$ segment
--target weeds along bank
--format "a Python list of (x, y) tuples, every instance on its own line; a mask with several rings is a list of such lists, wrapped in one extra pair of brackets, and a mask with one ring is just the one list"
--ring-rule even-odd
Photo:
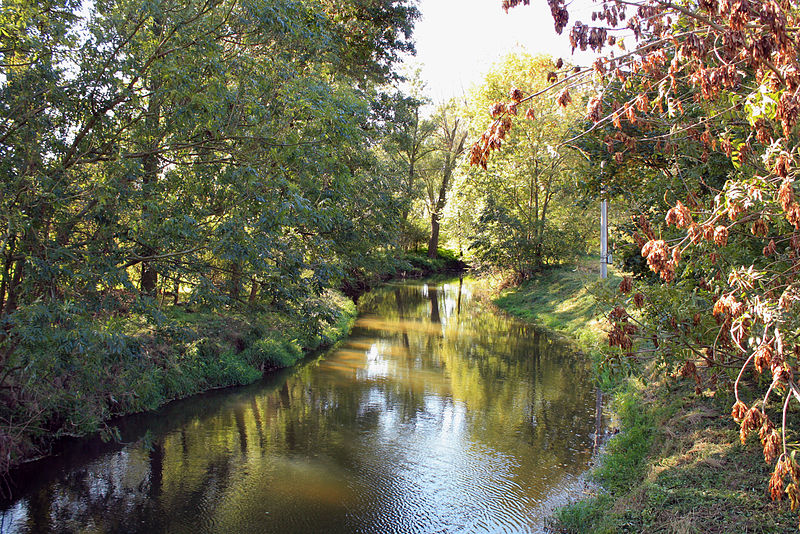
[[(666, 375), (648, 367), (611, 374), (600, 366), (606, 341), (602, 322), (597, 319), (605, 311), (597, 300), (604, 292), (616, 289), (621, 279), (613, 273), (606, 283), (597, 281), (597, 273), (585, 267), (569, 266), (549, 270), (515, 288), (504, 290), (495, 301), (498, 306), (517, 317), (532, 321), (570, 336), (594, 362), (598, 378), (608, 396), (621, 431), (610, 439), (597, 467), (590, 475), (602, 488), (598, 493), (558, 511), (550, 526), (554, 532), (599, 534), (654, 532), (668, 533), (791, 532), (798, 530), (797, 517), (787, 502), (772, 502), (765, 486), (772, 468), (764, 461), (757, 435), (751, 435), (743, 446), (740, 442), (739, 429), (729, 416), (734, 399), (731, 384), (720, 381), (715, 390), (707, 389), (697, 392), (695, 381), (675, 373)], [(749, 395), (747, 389), (757, 385), (757, 379), (740, 385), (740, 394)]]
[(739, 442), (739, 431), (729, 417), (733, 394), (721, 388), (714, 392), (694, 393), (694, 382), (675, 376), (656, 382), (640, 377), (628, 379), (614, 387), (612, 405), (622, 431), (612, 438), (592, 475), (604, 489), (595, 495), (558, 511), (552, 527), (554, 532), (603, 534), (628, 533), (732, 533), (761, 532), (784, 533), (797, 531), (797, 517), (786, 502), (773, 502), (765, 489), (772, 468), (763, 459), (757, 437), (752, 435), (744, 446)]
[[(329, 290), (304, 302), (301, 310), (285, 310), (256, 303), (245, 306), (212, 308), (186, 304), (139, 309), (131, 294), (129, 306), (117, 306), (112, 314), (69, 313), (69, 322), (44, 313), (31, 320), (17, 347), (13, 386), (17, 401), (0, 406), (0, 473), (21, 462), (47, 454), (57, 438), (82, 436), (99, 431), (105, 438), (114, 439), (117, 431), (105, 423), (109, 418), (158, 408), (170, 401), (212, 389), (252, 383), (271, 370), (291, 366), (310, 352), (328, 347), (348, 335), (358, 311), (352, 299), (382, 280), (395, 277), (418, 276), (455, 269), (456, 261), (449, 257), (430, 259), (422, 253), (405, 255), (380, 271), (359, 276), (343, 283), (343, 290)], [(60, 327), (51, 328), (57, 320)]]
[(46, 454), (55, 439), (66, 436), (80, 436), (100, 431), (106, 438), (114, 438), (117, 431), (104, 423), (111, 417), (154, 409), (170, 401), (211, 389), (254, 382), (267, 370), (291, 366), (306, 353), (332, 344), (348, 334), (357, 314), (354, 303), (338, 291), (328, 290), (314, 303), (317, 310), (326, 310), (323, 318), (308, 316), (305, 321), (298, 321), (295, 315), (273, 309), (258, 309), (212, 311), (183, 306), (162, 307), (157, 318), (132, 310), (123, 316), (73, 316), (73, 324), (66, 324), (47, 338), (32, 337), (19, 348), (20, 379), (16, 386), (25, 397), (17, 404), (3, 405), (2, 445), (3, 471), (26, 459)]

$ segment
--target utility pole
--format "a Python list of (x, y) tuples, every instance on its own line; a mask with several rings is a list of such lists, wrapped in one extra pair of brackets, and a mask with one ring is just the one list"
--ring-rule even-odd
[(602, 182), (603, 178), (603, 172), (605, 164), (603, 160), (600, 164), (601, 194), (601, 231), (600, 238), (601, 242), (600, 263), (601, 279), (607, 279), (607, 266), (609, 262), (608, 245), (608, 206), (604, 186)]
[(608, 254), (608, 224), (607, 201), (604, 197), (601, 201), (601, 278), (603, 279), (607, 278), (607, 267), (609, 255)]

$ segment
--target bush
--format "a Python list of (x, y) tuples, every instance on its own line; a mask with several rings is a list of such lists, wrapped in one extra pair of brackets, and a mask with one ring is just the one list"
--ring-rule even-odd
[(247, 353), (247, 359), (251, 364), (267, 368), (278, 368), (287, 367), (293, 364), (301, 358), (303, 354), (302, 349), (296, 340), (279, 340), (272, 338), (265, 338), (255, 341)]

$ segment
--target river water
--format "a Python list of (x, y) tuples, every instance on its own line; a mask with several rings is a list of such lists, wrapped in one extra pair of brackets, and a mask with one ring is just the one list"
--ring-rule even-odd
[(105, 443), (93, 438), (66, 445), (58, 456), (24, 466), (12, 479), (13, 500), (0, 503), (0, 533), (258, 533), (429, 533), (542, 532), (542, 516), (568, 493), (576, 491), (591, 459), (596, 422), (596, 398), (586, 363), (568, 345), (493, 309), (471, 283), (457, 279), (442, 283), (411, 282), (386, 285), (360, 298), (360, 315), (351, 336), (336, 349), (246, 387), (218, 391), (169, 404), (157, 412), (127, 417), (117, 422), (124, 443)]

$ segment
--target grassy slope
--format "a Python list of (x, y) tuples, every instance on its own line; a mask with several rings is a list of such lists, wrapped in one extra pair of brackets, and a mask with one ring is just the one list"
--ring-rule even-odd
[(766, 485), (771, 469), (764, 461), (755, 437), (744, 447), (738, 441), (738, 430), (729, 415), (731, 396), (719, 391), (712, 397), (708, 392), (696, 396), (693, 383), (678, 379), (668, 379), (658, 383), (630, 380), (617, 388), (613, 401), (623, 432), (611, 440), (599, 467), (593, 474), (605, 490), (596, 496), (561, 510), (553, 526), (553, 531), (568, 533), (715, 533), (794, 532), (797, 527), (797, 518), (784, 503), (773, 503), (767, 496)]
[[(713, 395), (708, 391), (695, 395), (694, 384), (678, 378), (664, 378), (657, 380), (630, 379), (617, 382), (612, 393), (614, 410), (623, 431), (611, 439), (598, 467), (592, 475), (604, 488), (599, 494), (559, 511), (551, 527), (555, 532), (584, 533), (650, 532), (655, 533), (796, 532), (798, 520), (785, 503), (774, 503), (767, 497), (766, 484), (771, 468), (765, 464), (755, 439), (743, 447), (738, 440), (738, 428), (730, 417), (731, 395), (722, 388)], [(586, 286), (594, 283), (597, 273), (571, 267), (551, 270), (513, 290), (507, 290), (495, 301), (500, 307), (517, 316), (565, 333), (574, 338), (586, 353), (598, 355), (604, 343), (601, 325), (595, 320), (596, 304)], [(610, 284), (619, 283), (613, 274)]]
[(597, 305), (590, 291), (595, 284), (605, 283), (618, 286), (620, 279), (613, 271), (606, 282), (600, 282), (597, 266), (582, 265), (556, 268), (545, 271), (536, 278), (528, 281), (516, 288), (504, 291), (495, 301), (498, 306), (513, 315), (567, 335), (578, 343), (584, 351), (591, 354), (599, 351), (604, 342), (603, 325), (596, 319)]

